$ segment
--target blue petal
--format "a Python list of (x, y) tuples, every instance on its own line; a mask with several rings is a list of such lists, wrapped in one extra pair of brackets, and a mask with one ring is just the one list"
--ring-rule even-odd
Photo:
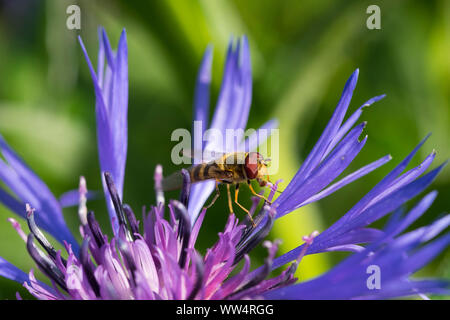
[(240, 56), (240, 72), (243, 90), (242, 107), (240, 111), (240, 116), (237, 123), (236, 128), (239, 129), (245, 129), (248, 119), (252, 98), (252, 74), (250, 54), (249, 46), (247, 37), (244, 35), (242, 38), (242, 53)]
[(72, 244), (75, 253), (78, 253), (79, 245), (66, 225), (60, 204), (47, 186), (24, 162), (10, 147), (0, 134), (0, 149), (2, 154), (8, 163), (0, 159), (0, 178), (6, 185), (20, 200), (14, 198), (4, 191), (0, 189), (0, 201), (21, 217), (25, 217), (25, 203), (28, 203), (36, 209), (36, 221), (38, 225), (47, 231), (61, 243), (65, 241)]
[[(450, 242), (450, 233), (446, 235), (427, 245), (414, 254), (408, 259), (408, 263), (403, 265), (402, 271), (406, 274), (415, 272), (422, 268), (426, 265), (440, 253), (449, 246)], [(446, 227), (448, 227), (448, 223), (449, 219), (445, 219)]]
[(340, 189), (346, 185), (364, 176), (383, 165), (393, 158), (389, 155), (386, 156), (367, 165), (348, 175), (337, 182), (318, 193), (303, 202), (300, 206), (304, 206), (311, 203), (319, 200), (326, 197), (331, 194)]
[(339, 129), (335, 136), (332, 139), (329, 145), (323, 155), (321, 160), (323, 160), (334, 147), (341, 139), (351, 128), (356, 122), (359, 118), (362, 113), (362, 109), (369, 106), (374, 103), (384, 98), (385, 96), (386, 95), (382, 95), (371, 98), (367, 101), (354, 112)]
[(272, 119), (265, 123), (258, 129), (246, 139), (242, 142), (239, 148), (239, 151), (243, 151), (248, 152), (254, 150), (260, 145), (266, 141), (270, 135), (272, 130), (277, 128), (278, 126), (278, 121), (274, 119)]
[[(0, 256), (0, 277), (3, 277), (7, 279), (15, 281), (21, 284), (28, 283), (28, 285), (32, 285), (31, 284), (28, 274), (27, 274)], [(37, 279), (37, 284), (41, 287), (48, 291), (53, 293), (54, 289), (45, 284), (38, 280)]]
[(122, 198), (123, 194), (123, 184), (125, 173), (127, 150), (127, 136), (128, 129), (127, 124), (128, 102), (128, 56), (126, 36), (125, 30), (123, 30), (119, 40), (113, 73), (113, 99), (110, 108), (111, 112), (109, 116), (113, 139), (116, 172), (114, 173), (113, 178), (120, 197)]
[(103, 177), (103, 174), (106, 170), (112, 174), (116, 173), (114, 158), (114, 150), (113, 143), (108, 115), (108, 111), (106, 107), (102, 90), (98, 81), (96, 73), (93, 67), (81, 38), (79, 37), (79, 41), (90, 71), (94, 86), (96, 101), (95, 107), (96, 113), (97, 135), (97, 143), (101, 169), (102, 181), (104, 192), (111, 221), (113, 224), (113, 231), (117, 233), (118, 225), (116, 214)]
[[(79, 203), (80, 193), (79, 195), (79, 190), (71, 190), (66, 192), (59, 197), (59, 201), (60, 205), (64, 208), (73, 206), (77, 206)], [(85, 195), (88, 200), (91, 200), (96, 198), (99, 196), (98, 192), (94, 191), (88, 191), (86, 195)]]
[(192, 185), (190, 195), (188, 206), (188, 211), (191, 218), (192, 226), (197, 218), (203, 206), (215, 188), (215, 181), (211, 180), (210, 181), (200, 182)]
[[(342, 243), (334, 243), (337, 238), (343, 234), (352, 230), (362, 228), (377, 220), (396, 209), (404, 203), (414, 197), (421, 192), (431, 183), (442, 168), (442, 165), (421, 178), (409, 184), (387, 196), (369, 207), (351, 218), (348, 218), (350, 214), (354, 212), (354, 207), (346, 214), (329, 228), (316, 237), (313, 243), (308, 249), (306, 254), (310, 254), (324, 251), (328, 248), (344, 244)], [(304, 246), (300, 246), (274, 259), (272, 268), (275, 269), (287, 263), (296, 259)], [(425, 202), (420, 203), (417, 210), (422, 211), (433, 200), (427, 197)], [(347, 243), (350, 244), (357, 244), (355, 243)]]
[[(213, 58), (212, 52), (212, 48), (210, 45), (206, 50), (203, 57), (199, 70), (197, 77), (194, 100), (194, 112), (193, 121), (201, 121), (202, 125), (202, 129), (201, 132), (194, 132), (194, 135), (198, 134), (202, 137), (204, 132), (208, 126), (209, 118), (210, 89), (211, 77), (212, 58)], [(198, 148), (194, 146), (195, 151)], [(195, 142), (195, 136), (194, 139)]]
[(397, 219), (394, 218), (386, 228), (386, 233), (390, 235), (395, 236), (402, 232), (407, 228), (420, 217), (424, 214), (434, 201), (437, 195), (437, 191), (433, 191), (425, 196), (408, 214), (407, 216), (403, 218), (399, 215), (396, 215)]
[[(99, 31), (100, 41), (99, 55), (98, 59), (99, 63), (98, 77), (91, 63), (80, 37), (79, 40), (90, 71), (94, 86), (96, 98), (96, 111), (97, 133), (99, 155), (103, 187), (109, 213), (113, 227), (114, 232), (117, 233), (118, 227), (118, 222), (103, 175), (106, 172), (110, 172), (115, 183), (119, 196), (122, 197), (127, 151), (127, 123), (128, 101), (128, 55), (125, 29), (123, 30), (120, 37), (116, 54), (112, 50), (106, 33), (103, 29)], [(104, 71), (104, 56), (105, 54), (107, 63), (106, 70)]]
[[(358, 138), (364, 128), (364, 123), (352, 130), (320, 165), (312, 171), (308, 178), (304, 180), (300, 183), (294, 179), (290, 183), (283, 193), (275, 200), (274, 205), (277, 206), (277, 219), (299, 207), (306, 200), (324, 188), (343, 172), (343, 171), (357, 155), (364, 145), (366, 140), (359, 142)], [(288, 190), (291, 185), (295, 186), (295, 189)]]
[[(406, 241), (401, 237), (390, 241), (390, 235), (386, 234), (386, 238), (376, 241), (365, 250), (355, 254), (346, 259), (327, 273), (313, 280), (268, 292), (264, 297), (270, 299), (377, 299), (391, 297), (396, 297), (421, 293), (449, 293), (450, 282), (441, 280), (411, 281), (407, 279), (411, 274), (426, 265), (450, 244), (450, 234), (445, 235), (420, 249), (415, 250), (421, 243), (429, 239), (423, 238), (409, 237)], [(367, 270), (369, 266), (377, 266), (380, 271), (380, 289), (368, 289), (367, 281), (371, 273)], [(441, 231), (446, 224), (450, 223), (450, 219), (442, 220), (446, 223), (436, 223), (426, 228), (433, 233)]]
[(348, 80), (345, 86), (340, 100), (330, 120), (318, 141), (313, 148), (292, 180), (285, 190), (286, 193), (291, 193), (293, 189), (294, 189), (303, 182), (320, 162), (333, 138), (338, 131), (347, 110), (358, 79), (359, 70), (357, 69)]
[(404, 203), (417, 195), (430, 185), (444, 165), (441, 166), (433, 170), (421, 178), (398, 190), (387, 196), (380, 201), (369, 207), (351, 220), (346, 222), (345, 229), (349, 229), (362, 226), (367, 225), (379, 219), (388, 213), (396, 209)]
[[(229, 43), (224, 69), (222, 83), (214, 114), (212, 118), (210, 129), (219, 129), (225, 137), (225, 129), (244, 129), (246, 125), (250, 108), (252, 89), (252, 81), (250, 55), (247, 38), (243, 37), (240, 43), (239, 40), (233, 49), (234, 40), (232, 37)], [(197, 183), (192, 186), (190, 196), (188, 210), (194, 222), (205, 202), (213, 191), (215, 185), (214, 181), (206, 181), (208, 182)], [(237, 151), (240, 145), (220, 145), (210, 141), (205, 144), (205, 149), (210, 151), (225, 152)], [(206, 67), (208, 63), (208, 52), (207, 52), (201, 66), (199, 73), (201, 74), (203, 70), (210, 71)], [(204, 117), (205, 112), (203, 111), (198, 113)], [(197, 110), (193, 119), (197, 119)], [(238, 144), (240, 141), (243, 136), (238, 138)]]
[(221, 87), (218, 98), (217, 103), (212, 120), (210, 128), (222, 130), (226, 127), (227, 119), (229, 119), (228, 115), (232, 113), (234, 106), (230, 102), (231, 89), (232, 83), (234, 76), (234, 62), (237, 58), (236, 59), (236, 54), (233, 49), (233, 38), (231, 38), (228, 47), (227, 56), (225, 61), (224, 72)]
[(15, 281), (21, 284), (25, 282), (29, 282), (29, 278), (27, 274), (18, 268), (1, 257), (0, 258), (0, 276), (4, 277), (11, 280)]
[(346, 219), (351, 219), (355, 215), (356, 215), (360, 212), (362, 208), (366, 207), (376, 196), (383, 192), (386, 188), (390, 186), (395, 179), (406, 167), (409, 163), (413, 157), (428, 138), (428, 135), (418, 144), (406, 158), (402, 161), (387, 175), (373, 188), (350, 210), (346, 216)]

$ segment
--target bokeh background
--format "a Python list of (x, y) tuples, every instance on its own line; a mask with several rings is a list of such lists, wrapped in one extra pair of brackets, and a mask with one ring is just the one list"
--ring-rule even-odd
[[(433, 148), (438, 151), (435, 166), (449, 158), (450, 2), (445, 0), (421, 1), (323, 1), (214, 0), (128, 1), (122, 0), (90, 1), (23, 1), (1, 0), (0, 5), (0, 131), (10, 144), (43, 179), (57, 196), (77, 187), (79, 176), (85, 175), (90, 189), (101, 190), (96, 143), (93, 87), (76, 36), (81, 35), (94, 62), (97, 52), (97, 27), (104, 26), (115, 47), (122, 28), (126, 28), (129, 48), (129, 141), (124, 198), (138, 213), (142, 206), (154, 203), (153, 172), (156, 164), (163, 163), (166, 174), (178, 169), (170, 161), (170, 134), (175, 128), (191, 128), (193, 93), (197, 68), (207, 44), (214, 46), (212, 97), (211, 106), (215, 105), (220, 83), (226, 47), (231, 35), (247, 34), (250, 42), (254, 81), (253, 100), (248, 127), (255, 128), (274, 116), (280, 120), (281, 169), (277, 177), (289, 181), (323, 130), (335, 107), (346, 80), (356, 68), (360, 67), (360, 77), (350, 108), (350, 113), (372, 96), (387, 93), (386, 98), (364, 112), (362, 119), (368, 121), (369, 142), (344, 175), (390, 152), (394, 159), (383, 167), (316, 204), (300, 210), (277, 221), (269, 237), (284, 239), (280, 251), (284, 252), (301, 243), (301, 236), (315, 230), (323, 230), (347, 211), (428, 133), (432, 135), (413, 162), (416, 166)], [(0, 206), (0, 255), (26, 271), (34, 266), (25, 249), (25, 245), (6, 220), (12, 213)], [(226, 200), (224, 196), (208, 212), (200, 238), (202, 251), (214, 242), (227, 217)], [(426, 224), (448, 210), (450, 201), (450, 171), (448, 166), (431, 186), (441, 193), (432, 207), (414, 226)], [(335, 253), (306, 257), (297, 274), (302, 279), (307, 279), (325, 271), (347, 255)], [(446, 251), (421, 272), (419, 276), (442, 276), (450, 278), (450, 252)], [(75, 3), (81, 7), (81, 31), (66, 29), (66, 7)], [(17, 290), (26, 298), (30, 297), (19, 284), (0, 278), (0, 298), (14, 299)], [(381, 8), (381, 30), (368, 30), (366, 8), (375, 3)], [(90, 206), (109, 232), (103, 199), (91, 201)], [(71, 229), (77, 234), (77, 210), (69, 207), (64, 213)], [(265, 251), (259, 248), (253, 256), (254, 266), (263, 262)], [(251, 195), (245, 191), (241, 201), (248, 206)], [(376, 225), (381, 228), (385, 220)]]

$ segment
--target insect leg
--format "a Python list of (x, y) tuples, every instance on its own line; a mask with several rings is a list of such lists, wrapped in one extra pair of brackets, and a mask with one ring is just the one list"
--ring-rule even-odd
[(231, 199), (230, 184), (225, 185), (227, 186), (228, 203), (229, 208), (230, 212), (231, 215), (233, 212), (232, 202)]
[(255, 192), (251, 185), (252, 184), (248, 184), (250, 191), (251, 189), (252, 194), (260, 198), (265, 200), (270, 205), (272, 204), (267, 198), (262, 195), (259, 194)]
[(216, 180), (215, 186), (216, 190), (216, 193), (211, 202), (209, 205), (204, 207), (204, 209), (207, 209), (211, 207), (215, 202), (220, 195), (219, 184), (219, 180)]
[[(274, 183), (270, 181), (269, 175), (267, 175), (267, 180), (273, 187)], [(283, 191), (276, 189), (275, 192), (282, 193)]]
[(249, 211), (242, 205), (238, 202), (239, 184), (236, 184), (235, 191), (235, 198), (234, 202), (242, 209), (246, 212), (254, 228), (256, 226)]

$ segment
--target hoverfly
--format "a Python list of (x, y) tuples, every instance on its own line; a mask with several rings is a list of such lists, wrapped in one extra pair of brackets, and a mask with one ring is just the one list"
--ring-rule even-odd
[[(252, 223), (254, 225), (252, 217), (249, 211), (242, 205), (238, 201), (239, 187), (241, 183), (246, 183), (253, 194), (271, 204), (267, 198), (255, 192), (251, 184), (251, 180), (256, 180), (261, 187), (263, 187), (270, 183), (267, 167), (270, 159), (265, 159), (259, 152), (233, 152), (222, 154), (219, 158), (191, 166), (187, 169), (190, 175), (191, 183), (194, 183), (209, 180), (215, 180), (215, 186), (216, 192), (210, 204), (204, 207), (208, 208), (213, 205), (220, 195), (219, 184), (223, 183), (227, 185), (228, 205), (231, 214), (233, 212), (233, 208), (231, 196), (230, 186), (235, 185), (234, 201), (240, 208), (246, 212)], [(182, 177), (179, 171), (163, 179), (162, 186), (164, 191), (179, 189), (182, 185)]]

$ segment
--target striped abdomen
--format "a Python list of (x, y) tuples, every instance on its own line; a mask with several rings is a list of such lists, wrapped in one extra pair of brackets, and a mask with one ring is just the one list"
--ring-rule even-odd
[[(211, 179), (219, 179), (221, 169), (220, 167), (221, 165), (214, 162), (205, 163), (193, 166), (187, 169), (190, 175), (191, 183), (194, 183)], [(167, 177), (163, 179), (162, 183), (162, 187), (164, 191), (175, 190), (181, 188), (183, 183), (183, 178), (180, 170)]]
[(223, 165), (217, 164), (218, 163), (212, 161), (212, 162), (200, 164), (194, 166), (188, 169), (188, 170), (190, 174), (191, 183), (212, 179), (216, 179), (218, 175), (219, 174), (224, 170)]
[[(248, 181), (248, 177), (245, 168), (246, 153), (240, 152), (225, 154), (222, 158), (212, 161), (192, 166), (187, 169), (190, 175), (191, 184), (207, 180), (218, 180), (225, 183), (239, 183)], [(162, 181), (163, 190), (173, 190), (182, 188), (183, 178), (180, 172), (177, 172), (165, 178)]]

